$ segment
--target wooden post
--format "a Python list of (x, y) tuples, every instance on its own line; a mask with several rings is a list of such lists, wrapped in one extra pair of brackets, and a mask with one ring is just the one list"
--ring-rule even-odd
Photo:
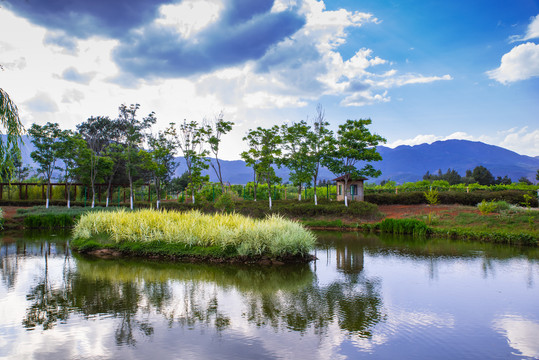
[(25, 200), (28, 200), (28, 186), (26, 183), (25, 188)]

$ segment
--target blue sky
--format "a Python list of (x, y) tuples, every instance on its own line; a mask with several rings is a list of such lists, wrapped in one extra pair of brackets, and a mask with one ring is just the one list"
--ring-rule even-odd
[(85, 0), (36, 2), (8, 0), (0, 3), (0, 63), (5, 68), (0, 73), (0, 84), (18, 104), (23, 122), (28, 128), (33, 123), (58, 122), (64, 128), (71, 128), (93, 115), (116, 116), (119, 104), (141, 103), (141, 116), (155, 110), (161, 130), (171, 122), (211, 118), (223, 110), (226, 119), (236, 122), (235, 130), (224, 139), (223, 158), (237, 159), (246, 146), (240, 141), (248, 129), (312, 118), (319, 102), (325, 109), (327, 119), (334, 128), (347, 119), (369, 118), (373, 120), (372, 130), (387, 138), (389, 146), (410, 145), (452, 138), (475, 140), (505, 147), (522, 154), (539, 157), (539, 1), (509, 1), (326, 1), (304, 0), (250, 1), (246, 0), (118, 1)]

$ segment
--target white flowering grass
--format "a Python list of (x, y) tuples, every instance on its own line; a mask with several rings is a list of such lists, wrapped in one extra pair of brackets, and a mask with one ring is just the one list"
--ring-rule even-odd
[(208, 215), (197, 211), (183, 212), (146, 210), (130, 211), (120, 210), (115, 212), (105, 211), (92, 212), (82, 215), (74, 230), (74, 237), (78, 239), (91, 239), (104, 235), (114, 242), (148, 242), (155, 241), (173, 243), (177, 242), (192, 246), (218, 246), (223, 248), (231, 246), (235, 247), (239, 255), (260, 255), (264, 254), (279, 255), (286, 255), (307, 254), (315, 245), (315, 236), (298, 223), (274, 215), (263, 220), (252, 219), (238, 214), (218, 214)]

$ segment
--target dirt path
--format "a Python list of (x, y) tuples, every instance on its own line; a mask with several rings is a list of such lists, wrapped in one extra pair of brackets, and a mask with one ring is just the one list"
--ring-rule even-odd
[(12, 217), (16, 215), (16, 210), (21, 207), (11, 206), (0, 206), (3, 212), (3, 216), (5, 219), (9, 219), (14, 218)]

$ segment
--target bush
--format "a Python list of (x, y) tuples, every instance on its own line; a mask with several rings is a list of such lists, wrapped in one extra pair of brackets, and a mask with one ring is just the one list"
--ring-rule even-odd
[(4, 220), (3, 214), (3, 211), (0, 207), (0, 230), (4, 229), (3, 228)]
[(217, 209), (222, 212), (230, 213), (234, 211), (235, 207), (235, 204), (232, 195), (229, 193), (224, 193), (219, 197), (214, 206)]
[(376, 227), (379, 230), (383, 232), (395, 234), (410, 234), (416, 236), (423, 236), (429, 234), (430, 230), (428, 226), (423, 222), (419, 220), (411, 219), (396, 219), (388, 218), (383, 221), (377, 224)]
[(486, 215), (496, 210), (497, 206), (495, 202), (491, 201), (492, 202), (487, 202), (487, 201), (483, 199), (481, 203), (477, 204), (477, 206), (482, 215)]
[(75, 221), (74, 217), (68, 214), (46, 214), (42, 215), (29, 215), (25, 217), (24, 222), (25, 227), (30, 228), (47, 228), (51, 229), (56, 228), (71, 227), (75, 225)]

